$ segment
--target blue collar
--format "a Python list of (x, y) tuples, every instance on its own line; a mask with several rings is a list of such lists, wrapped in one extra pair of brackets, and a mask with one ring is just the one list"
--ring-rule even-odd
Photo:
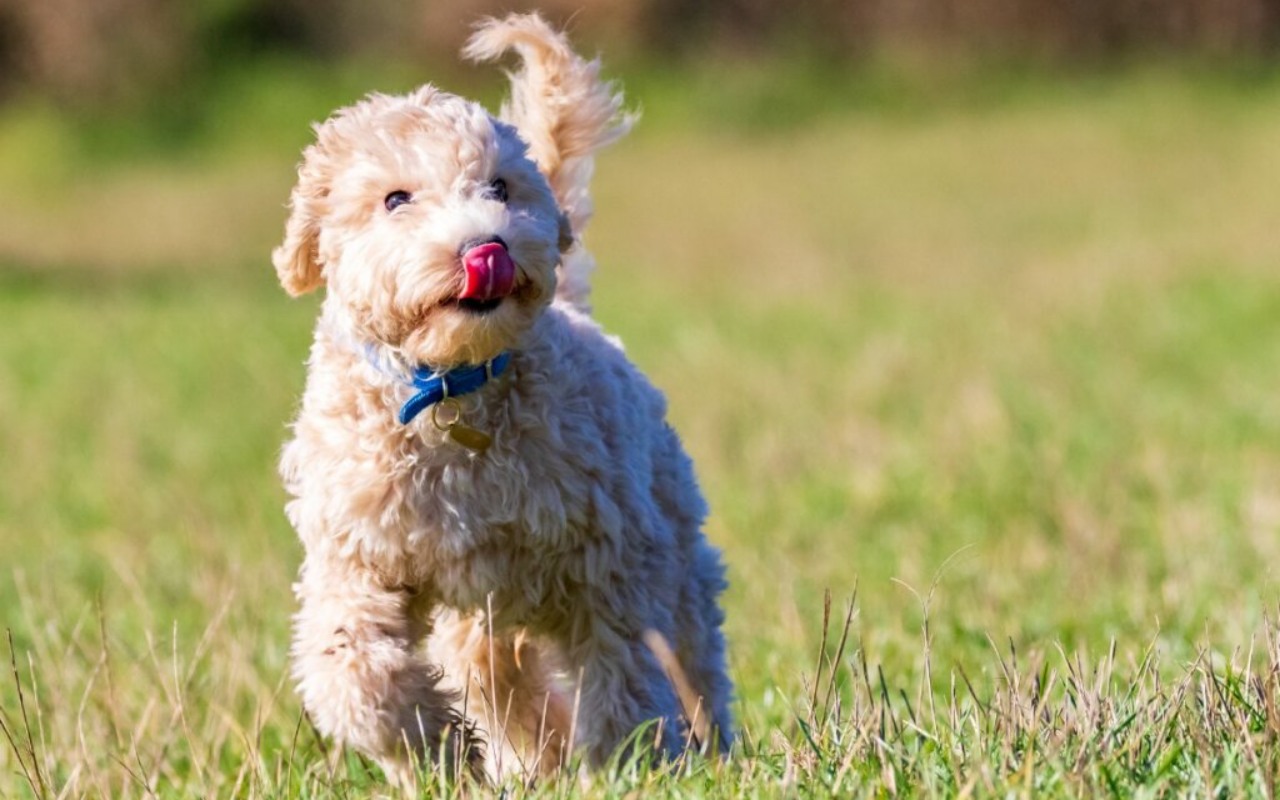
[[(448, 398), (463, 396), (481, 388), (490, 380), (502, 374), (510, 363), (511, 352), (504, 352), (482, 364), (461, 366), (441, 373), (433, 367), (420, 365), (414, 368), (410, 378), (396, 377), (403, 383), (417, 390), (400, 408), (397, 417), (400, 424), (408, 424), (427, 408)], [(383, 370), (371, 356), (370, 361), (376, 368)]]
[(501, 375), (510, 362), (510, 352), (505, 352), (482, 364), (463, 366), (441, 373), (428, 366), (418, 366), (413, 371), (410, 384), (418, 391), (403, 404), (398, 413), (398, 419), (401, 424), (407, 424), (428, 407), (451, 397), (463, 396), (479, 389), (491, 379)]

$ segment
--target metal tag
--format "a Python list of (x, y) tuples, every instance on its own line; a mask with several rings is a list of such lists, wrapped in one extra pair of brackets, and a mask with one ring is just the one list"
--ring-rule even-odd
[(477, 453), (482, 453), (488, 449), (492, 443), (492, 437), (477, 429), (456, 422), (447, 427), (447, 435), (452, 441)]

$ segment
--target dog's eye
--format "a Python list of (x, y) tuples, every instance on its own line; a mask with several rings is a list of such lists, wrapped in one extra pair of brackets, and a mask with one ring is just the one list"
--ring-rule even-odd
[(486, 189), (485, 194), (485, 198), (496, 200), (503, 203), (507, 203), (509, 198), (507, 185), (505, 181), (499, 177), (490, 182)]
[(412, 201), (412, 197), (409, 192), (402, 190), (396, 190), (387, 195), (384, 200), (384, 206), (388, 212), (393, 211), (398, 207)]

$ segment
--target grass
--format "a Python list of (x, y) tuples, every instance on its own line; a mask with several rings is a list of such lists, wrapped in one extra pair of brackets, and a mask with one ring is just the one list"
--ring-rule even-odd
[[(849, 100), (790, 127), (757, 126), (749, 83), (717, 101), (698, 86), (601, 161), (592, 245), (602, 261), (595, 286), (598, 314), (667, 394), (714, 510), (707, 530), (729, 562), (728, 629), (742, 735), (738, 753), (722, 765), (693, 760), (664, 771), (627, 763), (604, 775), (509, 788), (508, 797), (962, 795), (1273, 795), (1280, 758), (1280, 584), (1280, 237), (1280, 85), (1195, 79), (1180, 71), (1148, 70), (1108, 78), (1026, 79), (1014, 93), (946, 102)], [(301, 552), (284, 518), (274, 459), (300, 389), (314, 301), (287, 301), (267, 267), (305, 122), (284, 137), (108, 158), (38, 111), (1, 122), (0, 190), (0, 607), (10, 643), (0, 642), (0, 797), (361, 797), (385, 791), (375, 768), (318, 741), (302, 718), (286, 672), (290, 586)], [(651, 108), (679, 91), (654, 78)]]

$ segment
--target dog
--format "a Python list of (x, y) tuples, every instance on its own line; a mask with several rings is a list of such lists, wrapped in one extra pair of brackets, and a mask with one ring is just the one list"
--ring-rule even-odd
[(483, 21), (463, 51), (471, 60), (490, 61), (514, 50), (522, 60), (500, 114), (428, 84), (404, 96), (370, 95), (315, 126), (316, 140), (304, 150), (282, 242), (272, 253), (280, 283), (294, 297), (325, 286), (301, 407), (280, 460), (289, 517), (306, 551), (297, 582), (291, 660), (302, 703), (318, 731), (375, 759), (392, 782), (412, 786), (421, 770), (459, 765), (494, 779), (551, 773), (575, 753), (597, 767), (622, 748), (655, 747), (658, 759), (698, 748), (724, 753), (733, 742), (719, 596), (727, 584), (720, 554), (701, 531), (707, 511), (691, 463), (666, 416), (665, 399), (590, 316), (588, 275), (595, 264), (580, 240), (593, 208), (588, 188), (595, 152), (623, 136), (634, 122), (615, 87), (536, 14)]

